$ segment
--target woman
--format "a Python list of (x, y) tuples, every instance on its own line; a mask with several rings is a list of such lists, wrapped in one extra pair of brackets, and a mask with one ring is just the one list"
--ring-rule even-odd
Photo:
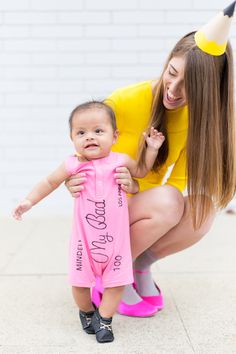
[[(196, 34), (190, 33), (182, 38), (173, 49), (168, 59), (161, 76), (158, 80), (144, 82), (115, 91), (106, 101), (115, 111), (120, 135), (114, 151), (124, 152), (135, 158), (139, 150), (141, 165), (146, 148), (144, 144), (139, 145), (141, 133), (152, 125), (166, 137), (154, 166), (154, 170), (138, 183), (132, 180), (128, 171), (121, 167), (117, 172), (117, 183), (121, 184), (123, 189), (134, 194), (129, 200), (131, 246), (134, 262), (135, 284), (126, 287), (118, 309), (119, 313), (132, 316), (150, 316), (163, 307), (163, 298), (160, 290), (151, 277), (150, 266), (155, 261), (185, 249), (195, 244), (209, 231), (215, 216), (215, 209), (224, 208), (233, 197), (236, 183), (235, 160), (235, 138), (233, 92), (233, 63), (231, 45), (226, 43), (223, 54), (209, 54), (196, 43)], [(84, 179), (77, 175), (68, 181), (67, 186), (75, 198), (83, 188)], [(171, 165), (174, 165), (169, 177), (163, 185), (163, 181)], [(94, 301), (99, 303), (98, 292), (94, 291)], [(188, 196), (184, 197), (182, 193), (187, 185)]]

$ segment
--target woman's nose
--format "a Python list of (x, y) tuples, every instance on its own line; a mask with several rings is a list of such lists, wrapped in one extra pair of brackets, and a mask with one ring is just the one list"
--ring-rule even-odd
[(169, 88), (172, 94), (176, 96), (180, 94), (182, 89), (182, 80), (179, 80), (178, 79), (171, 81), (171, 83), (169, 84)]

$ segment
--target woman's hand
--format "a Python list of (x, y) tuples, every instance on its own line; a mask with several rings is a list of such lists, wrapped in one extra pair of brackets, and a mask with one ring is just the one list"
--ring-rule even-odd
[(80, 196), (80, 192), (84, 189), (83, 183), (86, 182), (86, 174), (84, 173), (79, 173), (70, 177), (66, 180), (65, 184), (70, 193), (71, 193), (72, 197), (76, 197), (75, 198)]
[(114, 176), (116, 180), (116, 183), (121, 185), (122, 190), (128, 193), (134, 194), (138, 192), (139, 190), (139, 185), (137, 181), (132, 179), (131, 175), (129, 171), (126, 167), (118, 167), (117, 169), (116, 167), (116, 172)]

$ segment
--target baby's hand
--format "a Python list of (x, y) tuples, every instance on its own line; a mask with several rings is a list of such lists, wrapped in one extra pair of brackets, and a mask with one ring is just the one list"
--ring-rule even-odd
[(146, 142), (148, 146), (149, 147), (153, 149), (158, 150), (161, 146), (165, 139), (164, 135), (160, 132), (159, 132), (153, 127), (151, 127), (150, 132), (148, 135), (145, 131), (143, 134), (145, 138)]
[(28, 200), (27, 199), (23, 200), (14, 210), (13, 213), (13, 217), (17, 220), (22, 220), (22, 214), (26, 212), (30, 209), (31, 209), (32, 205), (32, 203)]

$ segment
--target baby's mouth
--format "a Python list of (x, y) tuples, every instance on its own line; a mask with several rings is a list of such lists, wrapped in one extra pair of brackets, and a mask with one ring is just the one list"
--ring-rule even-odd
[(96, 148), (99, 146), (97, 144), (93, 143), (89, 144), (88, 143), (85, 147), (85, 149), (91, 149)]

